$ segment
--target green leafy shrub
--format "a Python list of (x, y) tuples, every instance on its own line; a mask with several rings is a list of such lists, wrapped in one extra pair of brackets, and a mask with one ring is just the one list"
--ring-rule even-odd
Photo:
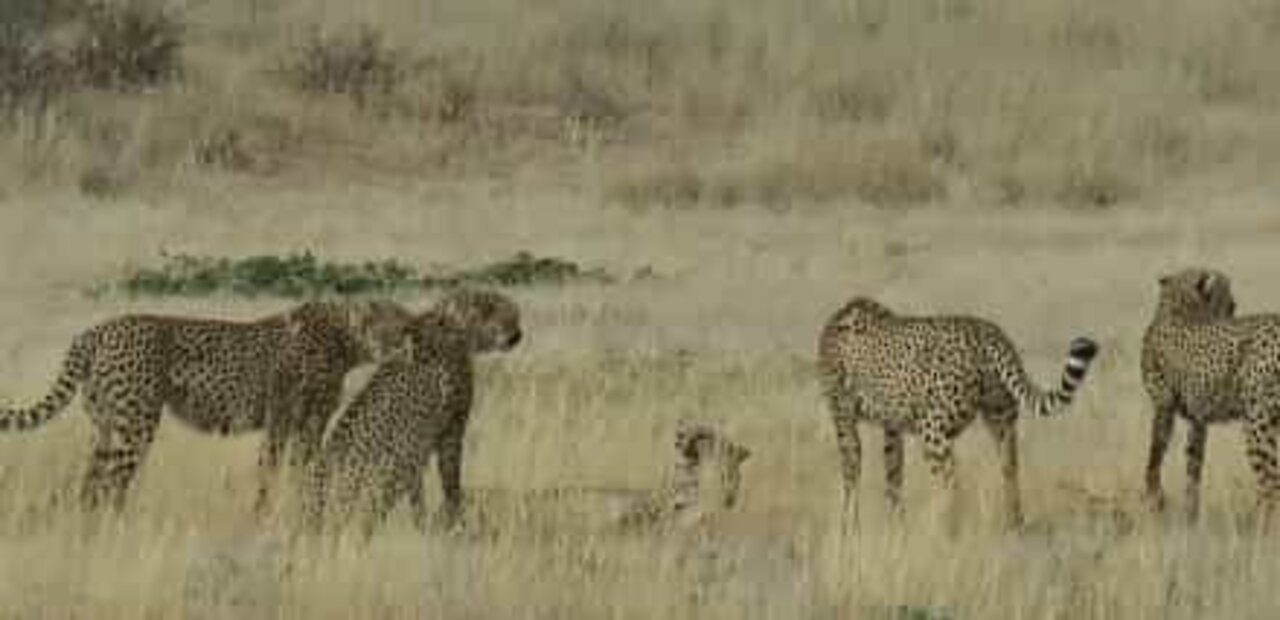
[(585, 269), (573, 262), (553, 257), (537, 257), (527, 252), (519, 252), (511, 258), (475, 268), (462, 270), (441, 276), (427, 277), (422, 280), (425, 287), (436, 287), (461, 285), (520, 286), (544, 284), (565, 284), (575, 282), (587, 282), (608, 283), (614, 280), (607, 272), (599, 268)]
[(946, 610), (936, 608), (914, 605), (901, 604), (897, 605), (870, 606), (864, 610), (866, 618), (877, 620), (954, 620), (955, 616)]
[(609, 283), (614, 279), (603, 270), (582, 268), (576, 263), (552, 257), (538, 257), (522, 251), (511, 258), (476, 267), (423, 276), (416, 268), (393, 259), (352, 264), (319, 260), (309, 252), (284, 256), (265, 255), (236, 258), (194, 256), (185, 254), (163, 255), (162, 265), (133, 269), (115, 287), (128, 295), (177, 296), (201, 296), (219, 294), (242, 296), (271, 296), (291, 298), (380, 294), (464, 285), (479, 285), (504, 287), (579, 282)]
[(255, 256), (238, 259), (193, 256), (182, 254), (165, 256), (163, 264), (158, 267), (137, 269), (120, 283), (125, 292), (132, 294), (194, 296), (222, 293), (245, 296), (266, 296), (300, 297), (315, 295), (351, 295), (363, 293), (386, 292), (415, 287), (417, 281), (415, 269), (392, 260), (351, 265), (321, 261), (308, 252), (281, 257), (269, 255)]

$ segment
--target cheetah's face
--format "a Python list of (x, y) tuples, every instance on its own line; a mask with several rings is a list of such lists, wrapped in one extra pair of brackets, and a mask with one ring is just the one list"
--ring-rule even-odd
[(715, 490), (713, 499), (726, 508), (731, 508), (736, 504), (741, 488), (741, 465), (752, 454), (747, 448), (717, 435), (713, 429), (704, 425), (683, 425), (677, 432), (676, 448), (683, 463), (695, 469), (702, 482), (700, 486), (705, 490)]
[(437, 309), (452, 325), (468, 334), (472, 349), (476, 352), (507, 351), (515, 347), (523, 338), (518, 307), (510, 298), (496, 292), (467, 290), (452, 292), (437, 304)]
[(1216, 320), (1234, 317), (1236, 305), (1227, 276), (1217, 270), (1198, 268), (1188, 268), (1159, 278), (1161, 301), (1168, 309), (1187, 319), (1208, 320)]
[(359, 349), (361, 360), (367, 362), (378, 362), (397, 356), (407, 354), (412, 346), (409, 327), (414, 317), (410, 312), (398, 304), (383, 300), (353, 302), (348, 308), (348, 326), (352, 333)]

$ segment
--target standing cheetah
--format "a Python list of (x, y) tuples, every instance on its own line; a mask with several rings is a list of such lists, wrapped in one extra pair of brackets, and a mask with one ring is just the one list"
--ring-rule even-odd
[(725, 509), (732, 508), (737, 502), (741, 486), (741, 465), (751, 454), (749, 449), (721, 435), (708, 425), (689, 422), (682, 420), (677, 428), (675, 443), (677, 461), (673, 479), (655, 492), (649, 493), (630, 504), (618, 519), (619, 526), (625, 529), (641, 528), (667, 524), (689, 526)]
[(369, 536), (391, 508), (407, 495), (418, 527), (424, 526), (427, 518), (422, 491), (422, 473), (434, 453), (445, 505), (442, 513), (449, 524), (455, 523), (462, 509), (461, 473), (464, 436), (473, 400), (473, 356), (478, 353), (511, 350), (522, 338), (518, 306), (503, 295), (486, 291), (458, 290), (444, 297), (434, 308), (417, 318), (411, 328), (410, 344), (402, 355), (381, 363), (364, 387), (334, 419), (308, 477), (304, 508), (308, 528), (314, 531), (327, 524), (342, 527), (359, 511), (364, 533)]
[(266, 428), (267, 436), (260, 453), (260, 483), (256, 508), (261, 513), (269, 500), (269, 489), (287, 444), (293, 444), (291, 463), (308, 462), (338, 401), (346, 373), (359, 364), (372, 361), (402, 342), (412, 315), (398, 305), (385, 301), (335, 302), (314, 301), (251, 323), (140, 314), (117, 316), (79, 333), (73, 340), (52, 390), (33, 407), (0, 409), (0, 431), (22, 431), (37, 428), (65, 409), (79, 390), (93, 427), (92, 452), (81, 490), (81, 505), (90, 509), (106, 504), (118, 509), (151, 444), (165, 405), (173, 416), (200, 431), (226, 436)]
[(1236, 306), (1228, 277), (1215, 269), (1189, 268), (1159, 278), (1159, 299), (1155, 314), (1144, 335), (1141, 363), (1144, 386), (1155, 408), (1145, 478), (1147, 499), (1156, 511), (1165, 506), (1160, 471), (1176, 417), (1181, 417), (1190, 424), (1186, 445), (1187, 499), (1186, 513), (1191, 522), (1198, 519), (1202, 470), (1209, 425), (1243, 418), (1246, 426), (1246, 455), (1256, 478), (1260, 521), (1267, 522), (1280, 493), (1280, 469), (1277, 465), (1277, 433), (1280, 429), (1280, 314), (1263, 314), (1235, 317)]
[(1006, 523), (1013, 528), (1021, 524), (1023, 517), (1018, 482), (1019, 470), (1015, 428), (1019, 409), (1041, 416), (1053, 414), (1070, 403), (1098, 349), (1090, 338), (1074, 339), (1059, 388), (1046, 392), (1029, 381), (1014, 346), (997, 325), (980, 318), (964, 316), (909, 316), (897, 314), (874, 300), (858, 296), (847, 303), (826, 322), (818, 341), (818, 359), (824, 391), (834, 422), (843, 471), (844, 524), (855, 527), (858, 521), (857, 490), (861, 469), (861, 443), (857, 423), (870, 421), (883, 427), (887, 502), (893, 512), (899, 513), (903, 472), (903, 433), (922, 435), (924, 456), (936, 485), (952, 497), (955, 485), (953, 441), (979, 415), (1001, 454)]

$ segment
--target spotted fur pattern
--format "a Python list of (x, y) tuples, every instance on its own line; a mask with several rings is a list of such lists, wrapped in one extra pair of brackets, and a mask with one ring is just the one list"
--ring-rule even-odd
[(1145, 478), (1147, 499), (1155, 510), (1163, 509), (1165, 501), (1160, 472), (1176, 418), (1180, 417), (1189, 425), (1186, 444), (1186, 515), (1194, 522), (1199, 514), (1201, 480), (1209, 425), (1239, 420), (1245, 423), (1246, 455), (1256, 479), (1259, 512), (1263, 522), (1269, 519), (1280, 496), (1280, 469), (1277, 465), (1277, 434), (1280, 430), (1280, 314), (1235, 315), (1236, 305), (1228, 277), (1218, 270), (1191, 267), (1159, 278), (1159, 300), (1152, 320), (1144, 334), (1141, 366), (1144, 386), (1153, 404), (1154, 411)]
[(1040, 416), (1056, 414), (1070, 404), (1098, 348), (1087, 337), (1074, 339), (1058, 388), (1044, 391), (1031, 382), (1011, 341), (995, 323), (969, 316), (908, 316), (895, 313), (872, 299), (858, 296), (844, 305), (826, 323), (819, 336), (818, 357), (824, 392), (834, 422), (841, 459), (844, 488), (845, 525), (856, 525), (858, 517), (857, 491), (861, 470), (861, 442), (858, 423), (875, 423), (883, 428), (887, 501), (894, 512), (899, 512), (903, 472), (903, 435), (920, 434), (925, 458), (936, 486), (950, 494), (955, 484), (953, 440), (979, 416), (994, 439), (1000, 454), (1005, 492), (1005, 517), (1010, 526), (1021, 524), (1023, 517), (1018, 483), (1019, 471), (1015, 428), (1019, 410)]
[(119, 507), (150, 447), (165, 406), (179, 420), (203, 432), (224, 435), (267, 429), (267, 437), (260, 454), (259, 510), (264, 510), (269, 498), (269, 487), (289, 443), (297, 462), (307, 462), (319, 442), (326, 420), (337, 404), (346, 373), (359, 364), (380, 358), (389, 347), (401, 345), (411, 314), (394, 303), (380, 301), (308, 302), (252, 323), (143, 314), (125, 315), (107, 320), (75, 336), (50, 393), (30, 407), (0, 409), (0, 431), (27, 431), (41, 426), (64, 410), (79, 392), (93, 427), (91, 460), (81, 488), (81, 502), (87, 509), (105, 505)]
[(618, 524), (625, 529), (647, 528), (666, 525), (688, 526), (735, 506), (741, 491), (741, 466), (751, 453), (749, 449), (723, 436), (709, 425), (682, 421), (677, 429), (674, 443), (677, 456), (675, 470), (671, 480), (654, 492), (646, 494), (628, 506), (618, 518)]
[(518, 307), (509, 299), (494, 292), (462, 290), (449, 294), (431, 310), (416, 319), (411, 330), (411, 343), (403, 355), (382, 363), (346, 409), (339, 413), (325, 437), (321, 453), (308, 477), (304, 509), (309, 528), (313, 531), (326, 527), (342, 528), (357, 516), (366, 535), (370, 534), (398, 502), (408, 497), (416, 524), (425, 525), (427, 517), (422, 490), (422, 473), (434, 454), (444, 499), (443, 516), (448, 524), (456, 523), (462, 508), (461, 474), (464, 437), (473, 401), (473, 356), (479, 353), (511, 350), (522, 338)]

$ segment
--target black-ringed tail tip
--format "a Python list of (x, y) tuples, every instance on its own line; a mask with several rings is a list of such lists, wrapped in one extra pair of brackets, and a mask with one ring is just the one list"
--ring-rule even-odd
[(1070, 342), (1068, 359), (1062, 379), (1062, 390), (1065, 396), (1070, 396), (1083, 381), (1091, 362), (1096, 356), (1100, 346), (1092, 339), (1085, 337), (1077, 337)]
[(1078, 337), (1073, 339), (1070, 345), (1070, 353), (1072, 357), (1078, 357), (1082, 359), (1092, 360), (1099, 351), (1099, 345), (1093, 340), (1087, 337)]

